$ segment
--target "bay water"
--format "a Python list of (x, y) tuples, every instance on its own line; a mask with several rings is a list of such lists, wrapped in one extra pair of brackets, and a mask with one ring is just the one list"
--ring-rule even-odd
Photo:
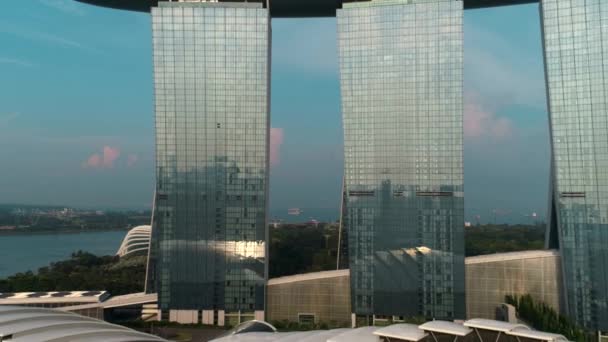
[(80, 250), (98, 255), (114, 255), (118, 249), (127, 232), (126, 230), (115, 230), (111, 231), (37, 234), (0, 235), (0, 279), (19, 272), (34, 271), (53, 262), (69, 259), (72, 253)]

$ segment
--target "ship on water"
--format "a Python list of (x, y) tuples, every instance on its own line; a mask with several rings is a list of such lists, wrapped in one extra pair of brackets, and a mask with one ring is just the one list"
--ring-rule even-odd
[(287, 210), (289, 215), (299, 216), (303, 211), (299, 208), (291, 208)]

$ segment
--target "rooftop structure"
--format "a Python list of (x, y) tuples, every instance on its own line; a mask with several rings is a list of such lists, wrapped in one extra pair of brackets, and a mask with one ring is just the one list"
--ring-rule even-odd
[[(470, 341), (491, 342), (501, 341), (498, 337), (505, 336), (509, 337), (508, 341), (518, 341), (522, 338), (529, 342), (564, 342), (568, 340), (562, 335), (533, 330), (521, 324), (511, 324), (498, 321), (474, 319), (459, 323), (444, 321), (430, 321), (419, 326), (412, 324), (396, 324), (383, 327), (370, 326), (353, 329), (335, 329), (323, 331), (289, 332), (278, 332), (271, 326), (264, 322), (248, 323), (244, 329), (237, 328), (213, 341), (277, 341), (281, 342), (294, 341), (319, 342), (351, 342), (406, 341), (410, 342), (427, 341), (455, 341), (462, 340), (469, 335), (475, 337)], [(477, 336), (471, 335), (477, 328), (494, 334), (480, 333), (476, 331)]]
[[(351, 0), (274, 0), (270, 1), (264, 0), (254, 0), (248, 2), (255, 2), (270, 3), (270, 13), (272, 17), (331, 17), (336, 15), (336, 10), (342, 7), (343, 4), (349, 2), (356, 2)], [(149, 12), (151, 8), (158, 5), (159, 0), (132, 0), (128, 1), (122, 0), (75, 0), (77, 1), (105, 7), (134, 11)], [(501, 6), (514, 5), (533, 3), (538, 3), (538, 0), (464, 0), (464, 9), (472, 9)]]
[(491, 330), (499, 332), (508, 332), (513, 330), (517, 328), (522, 328), (529, 329), (528, 327), (522, 324), (510, 323), (506, 322), (487, 319), (483, 319), (475, 318), (477, 319), (472, 319), (465, 322), (464, 326), (469, 328), (476, 329)]
[(541, 258), (552, 258), (559, 257), (559, 252), (556, 250), (530, 250), (528, 251), (522, 251), (499, 253), (483, 255), (468, 257), (464, 260), (466, 265), (473, 264), (493, 262), (509, 261), (516, 260), (528, 259)]
[(431, 321), (423, 324), (418, 327), (423, 330), (432, 334), (444, 334), (463, 337), (471, 333), (473, 330), (463, 325), (454, 322), (444, 321), (436, 320), (438, 321)]
[(541, 341), (554, 342), (563, 341), (567, 341), (569, 340), (562, 335), (532, 330), (528, 328), (524, 328), (518, 327), (506, 333), (512, 336), (521, 337), (528, 339)]
[(56, 341), (111, 342), (116, 341), (127, 342), (132, 341), (142, 342), (167, 341), (159, 337), (135, 331), (125, 327), (112, 324), (95, 319), (71, 313), (47, 309), (26, 307), (0, 306), (0, 341), (22, 342), (43, 341)]
[(58, 307), (88, 304), (97, 304), (106, 300), (111, 295), (105, 291), (62, 291), (60, 292), (30, 292), (8, 293), (0, 293), (0, 305), (21, 305), (45, 307)]
[(292, 283), (304, 281), (308, 281), (322, 279), (326, 279), (330, 278), (339, 277), (349, 276), (350, 272), (348, 269), (341, 269), (343, 270), (338, 270), (315, 272), (307, 273), (281, 277), (269, 279), (268, 284), (269, 286), (276, 285)]
[(417, 325), (413, 324), (407, 324), (395, 324), (375, 331), (374, 335), (389, 339), (395, 339), (416, 342), (424, 339), (429, 335), (421, 329)]

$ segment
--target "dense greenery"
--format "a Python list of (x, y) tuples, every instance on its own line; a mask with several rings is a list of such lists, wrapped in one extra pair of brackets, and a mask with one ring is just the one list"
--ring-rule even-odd
[(544, 248), (544, 238), (546, 225), (542, 224), (536, 225), (483, 225), (465, 228), (465, 244), (466, 256), (471, 256), (516, 251), (542, 249)]
[(143, 285), (145, 277), (145, 256), (128, 257), (121, 259), (115, 256), (107, 256), (99, 257), (89, 253), (80, 251), (72, 254), (71, 258), (67, 260), (53, 263), (49, 266), (40, 268), (37, 273), (30, 272), (20, 273), (0, 280), (0, 292), (52, 291), (91, 290), (107, 290), (113, 295), (119, 295), (143, 291)]
[(270, 228), (270, 253), (269, 272), (271, 278), (302, 273), (336, 269), (336, 262), (338, 239), (338, 228), (337, 224), (321, 224), (286, 225), (276, 228)]
[[(336, 260), (338, 240), (338, 224), (302, 225), (290, 224), (271, 229), (270, 234), (271, 238), (270, 245), (270, 277), (275, 277), (324, 270), (331, 270), (336, 268)], [(471, 256), (504, 252), (539, 249), (543, 249), (544, 241), (545, 225), (482, 225), (466, 228), (465, 232), (466, 250), (466, 255)]]
[(568, 318), (559, 314), (551, 307), (544, 303), (535, 301), (529, 294), (520, 297), (516, 296), (506, 296), (506, 302), (514, 306), (518, 312), (519, 318), (530, 324), (534, 328), (538, 330), (556, 333), (563, 335), (572, 341), (586, 341), (588, 338), (584, 330), (579, 327)]

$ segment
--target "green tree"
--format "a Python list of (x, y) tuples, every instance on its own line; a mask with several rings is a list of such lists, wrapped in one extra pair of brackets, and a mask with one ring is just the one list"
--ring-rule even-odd
[(145, 277), (145, 256), (126, 257), (121, 259), (116, 256), (97, 256), (85, 252), (79, 251), (72, 254), (71, 258), (67, 260), (53, 263), (48, 266), (40, 268), (37, 273), (30, 272), (18, 273), (5, 279), (0, 279), (0, 292), (59, 291), (88, 290), (105, 290), (114, 295), (119, 295), (142, 291)]
[(542, 302), (535, 301), (531, 295), (527, 294), (522, 296), (514, 296), (508, 295), (505, 300), (509, 304), (513, 305), (517, 310), (519, 318), (526, 322), (534, 328), (538, 330), (561, 334), (568, 338), (569, 340), (582, 342), (590, 340), (590, 336), (581, 328), (568, 318), (556, 312), (553, 308)]

